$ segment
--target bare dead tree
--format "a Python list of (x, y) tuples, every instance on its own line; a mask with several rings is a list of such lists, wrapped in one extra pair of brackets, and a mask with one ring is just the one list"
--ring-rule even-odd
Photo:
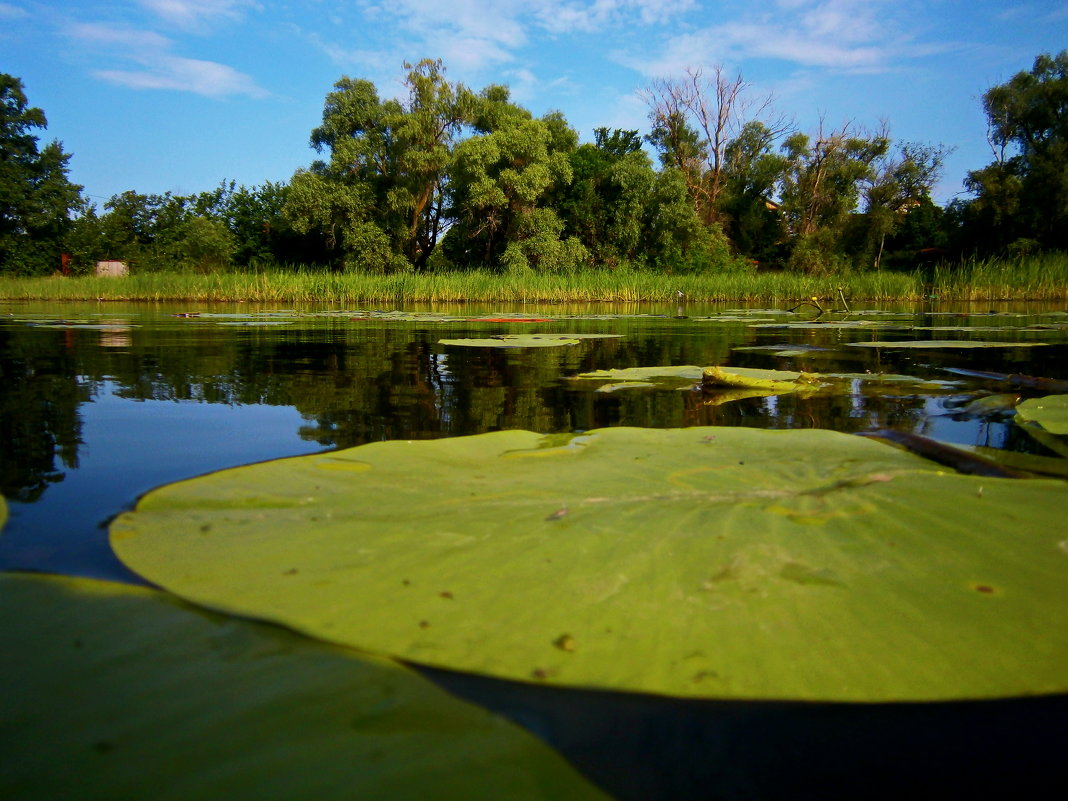
[(731, 77), (722, 65), (714, 65), (707, 74), (704, 67), (688, 67), (685, 79), (656, 79), (641, 94), (650, 109), (649, 115), (655, 133), (651, 140), (661, 148), (665, 165), (676, 166), (685, 173), (690, 193), (701, 218), (710, 223), (718, 218), (717, 205), (726, 183), (727, 147), (748, 121), (760, 119), (776, 139), (790, 130), (793, 124), (783, 115), (772, 115), (772, 95), (753, 97), (748, 93), (751, 86), (740, 73)]

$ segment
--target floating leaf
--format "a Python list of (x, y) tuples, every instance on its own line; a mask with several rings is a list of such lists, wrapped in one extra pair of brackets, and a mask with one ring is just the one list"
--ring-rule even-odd
[(0, 495), (0, 529), (1, 531), (6, 521), (8, 513), (7, 506), (4, 498)]
[(825, 321), (811, 320), (810, 321), (785, 323), (781, 322), (751, 324), (752, 328), (806, 329), (832, 329), (891, 330), (910, 330), (894, 322), (858, 320), (850, 321), (837, 321), (829, 320)]
[[(624, 368), (593, 371), (579, 374), (573, 379), (584, 380), (596, 380), (612, 382), (611, 385), (620, 387), (627, 383), (672, 387), (691, 387), (701, 380), (702, 368), (690, 365), (682, 366), (661, 366)], [(610, 391), (601, 386), (597, 391)]]
[(601, 385), (596, 390), (597, 392), (606, 393), (614, 392), (622, 390), (639, 389), (653, 389), (658, 387), (657, 383), (646, 381), (623, 381), (625, 382), (612, 383)]
[(527, 323), (536, 323), (553, 322), (553, 318), (535, 317), (511, 316), (489, 316), (485, 317), (466, 318), (466, 322), (485, 322), (500, 323), (504, 322)]
[(767, 352), (774, 356), (783, 357), (807, 356), (815, 354), (834, 354), (835, 350), (828, 348), (802, 344), (781, 344), (775, 345), (740, 346), (732, 348), (733, 351), (744, 352)]
[(308, 639), (279, 628), (203, 613), (154, 590), (82, 579), (0, 574), (0, 636), (6, 658), (0, 661), (0, 680), (4, 689), (0, 730), (5, 765), (0, 774), (0, 796), (7, 801), (70, 798), (223, 801), (238, 799), (486, 799), (605, 798), (539, 740), (491, 713), (456, 699), (416, 673), (393, 662)]
[(489, 338), (479, 338), (447, 339), (439, 340), (439, 344), (447, 346), (509, 348), (549, 347), (579, 344), (582, 339), (605, 338), (613, 338), (621, 335), (611, 334), (599, 334), (569, 333), (567, 334), (505, 334)]
[[(246, 466), (159, 488), (111, 523), (111, 542), (120, 559), (149, 580), (205, 606), (282, 623), (304, 633), (417, 662), (506, 678), (587, 687), (716, 698), (893, 701), (1033, 695), (1068, 691), (1068, 554), (1060, 550), (1068, 484), (1053, 479), (1013, 480), (960, 475), (874, 440), (823, 430), (768, 431), (727, 426), (670, 430), (611, 428), (568, 439), (514, 430), (444, 440), (376, 442), (331, 455), (371, 465), (363, 472), (319, 471), (315, 455)], [(577, 646), (569, 653), (554, 644), (565, 631)]]
[(1017, 407), (1017, 413), (1022, 421), (1036, 423), (1051, 434), (1062, 436), (1068, 435), (1068, 395), (1055, 395), (1046, 397), (1029, 399), (1020, 403)]
[(966, 400), (957, 403), (955, 408), (950, 409), (952, 414), (959, 417), (984, 418), (990, 418), (1009, 415), (1014, 412), (1016, 406), (1020, 400), (1020, 396), (1016, 394), (999, 393)]
[(862, 341), (846, 343), (851, 346), (861, 347), (927, 349), (960, 349), (983, 348), (1035, 347), (1049, 344), (1038, 342), (1006, 342), (971, 340), (911, 340), (909, 341)]
[(713, 390), (720, 388), (765, 390), (779, 393), (784, 392), (811, 391), (819, 388), (819, 376), (802, 372), (754, 369), (750, 368), (712, 366), (704, 369), (702, 375), (702, 389)]

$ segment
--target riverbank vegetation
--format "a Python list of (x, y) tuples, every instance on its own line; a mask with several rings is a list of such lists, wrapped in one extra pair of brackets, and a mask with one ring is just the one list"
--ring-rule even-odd
[(735, 302), (776, 304), (785, 308), (805, 302), (816, 312), (815, 297), (820, 308), (849, 309), (850, 304), (873, 301), (943, 301), (1048, 300), (1068, 299), (1068, 255), (1050, 254), (1025, 258), (977, 260), (910, 272), (868, 271), (832, 276), (790, 272), (743, 271), (671, 275), (650, 271), (609, 271), (593, 269), (547, 273), (503, 274), (485, 271), (372, 274), (356, 272), (328, 272), (317, 268), (271, 269), (211, 273), (147, 272), (118, 279), (97, 276), (0, 278), (0, 298), (11, 300), (189, 301), (349, 303), (395, 305), (410, 302), (500, 302), (504, 303), (625, 302), (673, 303), (684, 308), (687, 302)]
[[(940, 207), (930, 198), (949, 148), (940, 144), (894, 141), (886, 124), (870, 130), (852, 123), (803, 133), (773, 111), (770, 98), (754, 98), (747, 82), (720, 69), (689, 69), (682, 78), (656, 80), (644, 91), (651, 131), (599, 128), (584, 145), (559, 111), (537, 117), (512, 101), (507, 86), (491, 85), (477, 91), (447, 80), (440, 60), (406, 65), (406, 97), (384, 99), (370, 81), (342, 77), (326, 97), (322, 120), (309, 139), (320, 158), (285, 181), (250, 188), (223, 181), (215, 190), (188, 196), (121, 193), (95, 209), (67, 179), (69, 156), (57, 141), (40, 148), (34, 131), (47, 126), (43, 111), (29, 106), (19, 78), (0, 75), (0, 138), (5, 166), (0, 175), (0, 278), (63, 275), (71, 283), (4, 280), (2, 296), (275, 300), (326, 299), (658, 300), (682, 294), (695, 299), (750, 300), (846, 294), (862, 299), (941, 297), (1062, 297), (1067, 290), (1061, 254), (1068, 250), (1068, 52), (1037, 57), (1033, 67), (983, 96), (995, 161), (966, 180), (971, 197)], [(131, 275), (117, 284), (87, 280), (100, 260), (124, 261)]]

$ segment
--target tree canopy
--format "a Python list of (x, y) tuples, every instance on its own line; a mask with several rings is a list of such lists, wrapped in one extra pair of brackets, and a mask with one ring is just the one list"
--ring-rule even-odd
[(988, 139), (995, 159), (990, 165), (968, 174), (965, 186), (977, 196), (966, 212), (969, 231), (979, 247), (1027, 251), (1035, 248), (1068, 250), (1068, 53), (1068, 49), (1056, 55), (1042, 54), (1035, 59), (1032, 70), (1019, 72), (1008, 81), (988, 89), (982, 100), (988, 123)]
[(950, 147), (920, 142), (894, 142), (885, 122), (872, 130), (852, 122), (805, 132), (773, 110), (771, 97), (752, 97), (750, 84), (720, 67), (688, 69), (684, 77), (656, 79), (641, 93), (649, 108), (649, 132), (599, 126), (585, 144), (559, 110), (538, 116), (514, 102), (506, 85), (488, 85), (479, 91), (449, 80), (440, 59), (406, 63), (403, 90), (388, 98), (369, 80), (344, 76), (326, 93), (321, 123), (308, 138), (318, 157), (285, 182), (238, 188), (231, 182), (195, 195), (119, 193), (97, 212), (67, 178), (70, 157), (56, 141), (40, 148), (37, 132), (47, 126), (43, 110), (29, 106), (20, 79), (0, 75), (0, 270), (13, 275), (56, 270), (61, 252), (72, 255), (75, 272), (86, 272), (97, 258), (121, 258), (135, 270), (178, 269), (209, 271), (278, 263), (377, 273), (455, 269), (562, 271), (578, 268), (658, 270), (668, 272), (786, 267), (809, 272), (916, 267), (922, 253), (995, 255), (1068, 248), (1068, 51), (1039, 55), (1032, 67), (982, 96), (994, 162), (969, 174), (965, 185), (975, 197), (954, 202), (943, 212), (931, 198)]
[(60, 269), (60, 240), (69, 228), (71, 214), (82, 207), (81, 188), (68, 180), (68, 155), (57, 140), (40, 147), (36, 131), (47, 128), (46, 114), (39, 108), (29, 107), (21, 79), (0, 72), (0, 267), (9, 274), (30, 274)]

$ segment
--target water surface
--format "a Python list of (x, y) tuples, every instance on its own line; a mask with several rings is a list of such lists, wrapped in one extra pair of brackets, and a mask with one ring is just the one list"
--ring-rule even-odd
[[(946, 371), (953, 367), (1066, 378), (1067, 318), (1054, 307), (901, 308), (816, 316), (815, 310), (741, 309), (727, 305), (647, 306), (447, 306), (380, 310), (356, 307), (251, 307), (246, 304), (48, 304), (0, 303), (0, 486), (10, 505), (10, 520), (0, 541), (0, 567), (130, 579), (106, 548), (106, 522), (155, 485), (255, 461), (390, 439), (424, 439), (518, 428), (544, 433), (579, 431), (605, 426), (743, 425), (770, 428), (823, 427), (847, 432), (889, 427), (911, 430), (951, 442), (1017, 449), (1037, 447), (1003, 418), (960, 415), (959, 407), (997, 387)], [(686, 364), (743, 366), (833, 373), (898, 373), (950, 383), (933, 392), (868, 393), (858, 380), (849, 393), (813, 398), (782, 396), (715, 404), (698, 392), (669, 389), (595, 393), (596, 383), (571, 380), (577, 373), (621, 367)], [(618, 334), (554, 348), (472, 348), (443, 346), (439, 341), (509, 333)], [(1045, 343), (1040, 347), (918, 350), (850, 347), (849, 342), (872, 340), (952, 339)]]

